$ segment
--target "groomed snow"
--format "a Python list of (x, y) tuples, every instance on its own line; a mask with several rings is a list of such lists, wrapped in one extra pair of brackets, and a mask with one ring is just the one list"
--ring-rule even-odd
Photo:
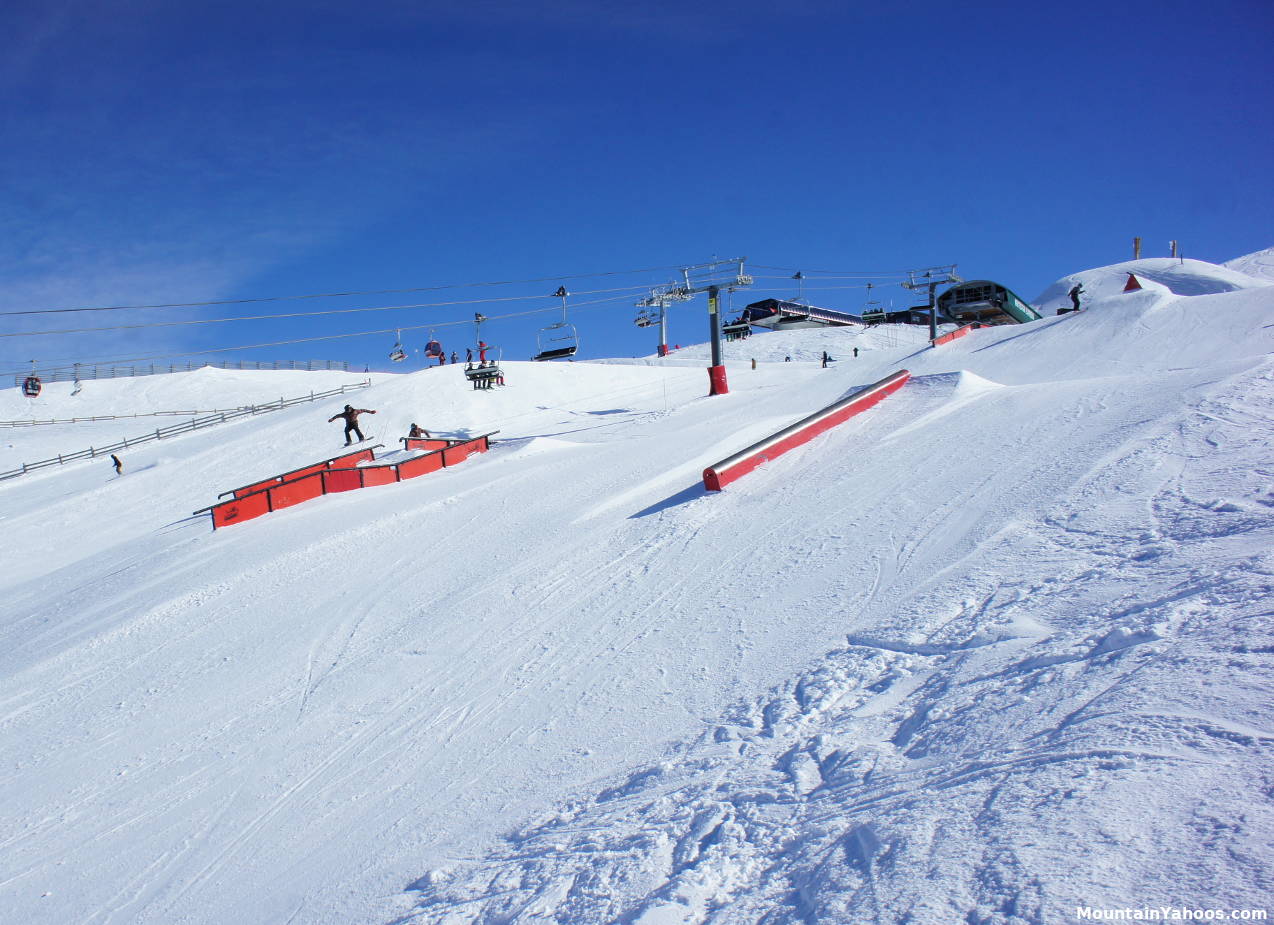
[[(1271, 598), (1274, 287), (1239, 270), (1189, 261), (1137, 261), (1142, 292), (1121, 293), (1129, 263), (1067, 276), (1040, 298), (1044, 321), (983, 331), (933, 350), (915, 328), (767, 333), (726, 345), (731, 394), (707, 398), (704, 344), (646, 362), (507, 364), (507, 388), (474, 393), (456, 367), (373, 377), (369, 389), (130, 449), (121, 479), (100, 459), (0, 482), (0, 518), (10, 542), (0, 586), (0, 836), (4, 921), (45, 923), (770, 922), (1050, 923), (1075, 921), (1076, 908), (1262, 909), (1271, 894)], [(391, 457), (411, 421), (450, 436), (499, 430), (492, 452), (411, 482), (326, 497), (216, 532), (196, 511), (228, 489), (340, 452), (340, 426), (325, 421), (346, 402), (379, 412), (362, 420)], [(230, 407), (329, 389), (363, 375), (210, 371), (48, 388), (35, 402), (0, 391), (0, 420)], [(699, 483), (702, 467), (902, 366), (914, 380), (878, 407), (711, 496)], [(4, 468), (152, 429), (155, 424), (114, 421), (106, 437), (75, 424), (3, 429)], [(1088, 289), (1087, 312), (1053, 315), (1075, 279)]]

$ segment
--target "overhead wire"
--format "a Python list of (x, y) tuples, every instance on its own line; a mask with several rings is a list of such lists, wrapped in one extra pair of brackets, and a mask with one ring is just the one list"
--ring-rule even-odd
[(638, 269), (552, 276), (535, 278), (452, 284), (424, 287), (320, 293), (300, 295), (171, 303), (19, 310), (0, 312), (0, 316), (81, 312), (203, 307), (240, 304), (376, 295), (399, 294), (417, 292), (440, 291), (451, 289), (524, 284), (617, 276), (681, 269), (675, 266), (663, 266)]
[[(384, 306), (338, 309), (310, 312), (297, 312), (223, 318), (141, 323), (88, 328), (14, 332), (0, 333), (0, 337), (23, 337), (106, 332), (111, 331), (242, 322), (246, 321), (269, 320), (384, 311), (391, 311), (524, 301), (529, 301), (540, 298), (552, 298), (552, 296), (511, 296), (504, 297)], [(609, 289), (590, 290), (577, 293), (583, 295), (617, 292), (634, 292), (647, 290), (647, 286), (632, 286)]]
[[(129, 357), (119, 357), (84, 360), (77, 363), (42, 367), (46, 372), (71, 369), (77, 366), (120, 364), (198, 356), (209, 354), (247, 350), (388, 334), (392, 332), (423, 330), (473, 324), (473, 320), (457, 320), (453, 321), (433, 322), (367, 331), (336, 334), (226, 347), (217, 347), (181, 352)], [(486, 317), (485, 322), (506, 320), (559, 311), (556, 306)], [(625, 298), (624, 296), (612, 296), (607, 298), (583, 301), (572, 305), (572, 310), (582, 310)], [(24, 371), (20, 369), (0, 373), (0, 376), (18, 375)]]
[(786, 267), (755, 264), (750, 264), (752, 268), (776, 270), (807, 274), (813, 273), (820, 274), (843, 274), (852, 278), (908, 277), (912, 274), (923, 274), (925, 271), (950, 268), (951, 264), (939, 266), (883, 271), (820, 270), (798, 267)]
[[(373, 290), (196, 302), (13, 311), (0, 312), (0, 316), (10, 316), (78, 312), (200, 307), (431, 291), (584, 279), (683, 269), (680, 265), (591, 273), (395, 289)], [(314, 312), (292, 312), (227, 318), (148, 323), (48, 331), (3, 333), (0, 337), (55, 335), (291, 318), (384, 311), (391, 311), (524, 301), (554, 296), (510, 296), (402, 305), (336, 309)], [(455, 321), (437, 321), (411, 326), (284, 340), (274, 342), (96, 361), (83, 360), (74, 365), (134, 362), (209, 354), (378, 335), (394, 331), (442, 328), (473, 323), (467, 320)], [(808, 279), (807, 273), (819, 275), (815, 282), (831, 279), (858, 279), (877, 280), (909, 278), (922, 270), (871, 272), (817, 270), (754, 264), (755, 268), (796, 272)], [(605, 294), (615, 292), (628, 293), (650, 289), (649, 284), (584, 291), (575, 295)], [(486, 320), (504, 320), (557, 311), (555, 306), (490, 317)], [(810, 292), (875, 288), (868, 284), (852, 286), (820, 286), (805, 288)], [(572, 303), (572, 311), (619, 300), (625, 296)], [(751, 289), (755, 292), (783, 292), (787, 289)], [(756, 277), (773, 281), (792, 277)], [(52, 369), (70, 369), (68, 364)]]

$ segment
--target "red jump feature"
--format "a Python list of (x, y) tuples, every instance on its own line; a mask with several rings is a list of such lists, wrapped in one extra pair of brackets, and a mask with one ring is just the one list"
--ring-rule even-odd
[(722, 487), (764, 464), (805, 443), (873, 406), (903, 386), (909, 377), (909, 371), (901, 370), (873, 384), (856, 392), (725, 459), (704, 470), (703, 475), (705, 490), (720, 491)]

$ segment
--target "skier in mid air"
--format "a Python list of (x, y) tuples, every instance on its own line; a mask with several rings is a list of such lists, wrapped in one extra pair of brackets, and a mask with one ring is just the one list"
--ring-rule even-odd
[(358, 416), (365, 413), (376, 414), (376, 410), (366, 409), (356, 409), (347, 404), (341, 412), (328, 419), (329, 424), (339, 419), (344, 419), (344, 434), (346, 447), (351, 444), (351, 433), (356, 434), (360, 443), (366, 439), (360, 429), (357, 422)]

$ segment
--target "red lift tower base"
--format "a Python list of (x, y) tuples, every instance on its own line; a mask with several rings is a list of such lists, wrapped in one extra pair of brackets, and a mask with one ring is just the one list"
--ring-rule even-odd
[(729, 391), (726, 374), (726, 369), (724, 365), (716, 365), (708, 368), (710, 383), (710, 390), (709, 395), (719, 395), (728, 394)]

